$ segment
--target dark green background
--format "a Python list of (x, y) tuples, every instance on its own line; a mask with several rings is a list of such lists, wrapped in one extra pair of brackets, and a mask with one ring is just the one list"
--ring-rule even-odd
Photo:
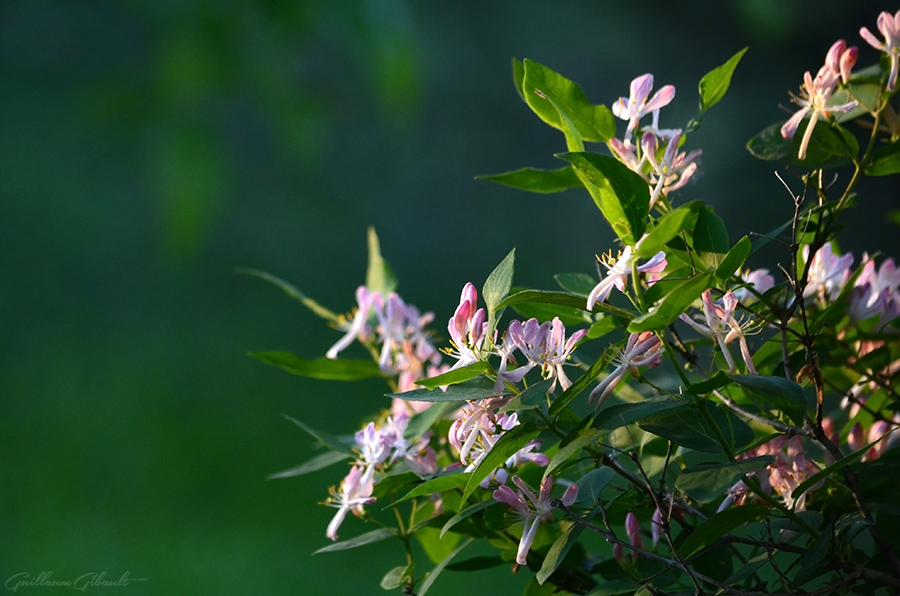
[[(279, 416), (285, 412), (333, 433), (351, 432), (369, 413), (385, 405), (378, 383), (350, 386), (295, 378), (245, 357), (245, 352), (284, 348), (309, 358), (320, 356), (339, 336), (272, 286), (234, 272), (235, 266), (257, 267), (288, 279), (334, 310), (348, 311), (365, 269), (365, 228), (374, 224), (407, 300), (435, 313), (441, 330), (467, 280), (478, 284), (512, 247), (518, 248), (516, 283), (551, 288), (553, 272), (593, 270), (593, 255), (613, 247), (611, 233), (585, 192), (534, 196), (472, 180), (474, 175), (530, 167), (559, 167), (552, 154), (565, 149), (561, 134), (544, 126), (517, 97), (510, 80), (510, 57), (532, 58), (581, 83), (591, 101), (609, 104), (627, 92), (631, 78), (648, 71), (679, 89), (674, 104), (663, 113), (663, 126), (682, 126), (696, 109), (696, 81), (747, 44), (751, 46), (724, 101), (710, 112), (688, 147), (704, 149), (700, 173), (677, 200), (705, 199), (730, 223), (733, 240), (752, 230), (767, 231), (791, 215), (789, 201), (768, 164), (756, 163), (742, 147), (747, 138), (788, 113), (779, 109), (838, 36), (859, 44), (858, 27), (874, 28), (880, 3), (759, 0), (724, 2), (477, 1), (429, 2), (390, 0), (76, 2), (68, 0), (5, 0), (0, 12), (0, 580), (21, 572), (71, 579), (89, 571), (149, 579), (125, 588), (94, 588), (94, 594), (376, 594), (382, 573), (403, 561), (399, 543), (313, 557), (333, 511), (316, 505), (345, 471), (340, 466), (299, 479), (266, 482), (267, 474), (298, 464), (313, 454), (310, 439)], [(897, 246), (883, 216), (896, 202), (896, 182), (862, 185), (864, 206), (848, 216), (846, 248), (890, 251)], [(432, 590), (436, 596), (478, 586), (510, 594), (527, 579), (501, 567), (480, 578), (447, 573)], [(350, 518), (341, 533), (348, 537), (369, 528)], [(32, 587), (18, 593), (55, 594), (64, 589)], [(866, 45), (861, 61), (871, 63), (876, 54)]]

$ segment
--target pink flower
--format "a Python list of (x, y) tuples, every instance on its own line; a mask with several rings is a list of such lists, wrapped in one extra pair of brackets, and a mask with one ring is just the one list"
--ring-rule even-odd
[(457, 363), (452, 366), (450, 370), (454, 370), (481, 360), (481, 347), (484, 340), (486, 326), (484, 309), (477, 308), (477, 291), (472, 283), (468, 283), (464, 286), (461, 296), (460, 302), (453, 316), (448, 323), (448, 329), (451, 339), (451, 343), (455, 351), (452, 355), (458, 359)]
[(671, 85), (666, 85), (660, 89), (650, 98), (650, 92), (653, 86), (653, 74), (645, 74), (634, 79), (630, 86), (630, 94), (628, 98), (622, 97), (612, 106), (613, 113), (621, 119), (629, 121), (625, 134), (626, 139), (630, 138), (641, 119), (648, 114), (653, 114), (653, 126), (656, 128), (659, 110), (671, 102), (675, 94), (675, 88)]
[(614, 390), (624, 377), (626, 372), (631, 372), (635, 377), (638, 373), (638, 368), (645, 366), (652, 368), (658, 366), (662, 358), (662, 344), (658, 337), (648, 330), (647, 332), (631, 334), (623, 352), (613, 345), (616, 355), (613, 360), (617, 366), (590, 394), (588, 402), (592, 403), (595, 398), (599, 396), (595, 409), (600, 407), (605, 400)]
[(359, 466), (352, 466), (350, 473), (341, 481), (340, 490), (330, 489), (330, 497), (325, 504), (339, 509), (327, 527), (326, 536), (335, 542), (338, 538), (337, 532), (348, 512), (352, 512), (357, 516), (364, 514), (364, 505), (373, 503), (377, 500), (371, 496), (372, 490), (372, 484), (363, 481), (363, 468)]
[(749, 350), (745, 336), (745, 330), (750, 324), (743, 324), (735, 319), (734, 314), (738, 301), (734, 293), (729, 292), (723, 296), (722, 300), (724, 307), (717, 304), (712, 298), (711, 290), (705, 290), (701, 297), (706, 325), (692, 319), (685, 314), (680, 315), (680, 319), (701, 334), (711, 338), (721, 350), (731, 373), (737, 368), (727, 345), (735, 339), (739, 340), (740, 350), (748, 370), (752, 374), (757, 374)]
[(853, 261), (853, 255), (849, 252), (840, 257), (833, 253), (832, 245), (829, 243), (822, 246), (809, 261), (809, 245), (804, 245), (802, 249), (802, 257), (808, 264), (807, 284), (803, 291), (803, 297), (808, 298), (817, 294), (828, 300), (834, 300), (839, 295), (850, 276), (850, 267)]
[(830, 66), (826, 64), (820, 69), (814, 79), (808, 71), (804, 74), (804, 82), (798, 96), (792, 94), (792, 101), (802, 107), (784, 123), (781, 129), (782, 136), (786, 139), (791, 139), (805, 116), (809, 115), (809, 120), (798, 153), (798, 158), (802, 160), (806, 158), (807, 150), (814, 128), (819, 117), (827, 118), (834, 112), (849, 112), (857, 106), (858, 102), (854, 100), (844, 104), (836, 105), (828, 105), (841, 73), (835, 73)]
[(345, 335), (327, 351), (326, 356), (330, 359), (336, 359), (339, 352), (346, 348), (357, 338), (368, 336), (367, 322), (371, 309), (376, 303), (381, 301), (381, 294), (377, 292), (371, 291), (365, 286), (359, 286), (356, 291), (357, 309), (352, 321), (343, 323), (340, 328), (346, 331)]
[[(740, 277), (748, 286), (741, 287), (733, 291), (739, 302), (745, 305), (749, 304), (756, 300), (756, 294), (763, 294), (774, 287), (774, 278), (769, 274), (769, 270), (764, 268), (750, 271), (736, 272)], [(751, 292), (749, 288), (752, 288), (755, 292)]]
[[(522, 565), (527, 565), (527, 555), (536, 535), (539, 525), (543, 522), (553, 521), (550, 495), (552, 490), (553, 482), (552, 476), (545, 477), (541, 484), (540, 490), (537, 497), (517, 475), (512, 480), (519, 490), (516, 491), (507, 486), (501, 486), (494, 491), (493, 495), (495, 499), (509, 506), (518, 516), (524, 526), (516, 558), (517, 564)], [(570, 506), (576, 501), (578, 490), (577, 485), (572, 484), (568, 488), (561, 500), (564, 505)]]
[(831, 47), (826, 55), (825, 65), (832, 70), (835, 75), (840, 77), (842, 83), (846, 85), (849, 81), (852, 68), (856, 63), (858, 56), (858, 47), (848, 47), (845, 41), (841, 39), (835, 42)]
[[(587, 330), (576, 331), (566, 341), (565, 334), (565, 325), (555, 316), (553, 320), (540, 324), (537, 319), (530, 319), (523, 324), (515, 320), (510, 323), (503, 345), (500, 350), (501, 362), (498, 374), (498, 385), (507, 380), (514, 382), (521, 381), (527, 371), (536, 366), (540, 366), (544, 378), (550, 378), (554, 381), (549, 390), (554, 392), (557, 380), (564, 391), (572, 384), (562, 368), (569, 358), (576, 345), (586, 334)], [(511, 373), (506, 370), (507, 363), (511, 358), (513, 349), (518, 349), (528, 362)]]
[[(614, 286), (620, 291), (624, 291), (626, 283), (632, 272), (632, 265), (636, 258), (632, 256), (633, 250), (631, 246), (626, 246), (617, 259), (605, 256), (599, 261), (608, 270), (605, 278), (600, 281), (589, 294), (586, 305), (587, 310), (592, 310), (596, 303), (606, 301)], [(664, 251), (660, 251), (644, 264), (637, 267), (638, 273), (646, 273), (657, 276), (664, 271), (667, 264)]]
[(696, 160), (702, 153), (701, 149), (688, 153), (678, 151), (681, 134), (681, 130), (675, 130), (671, 135), (661, 161), (657, 162), (655, 155), (659, 142), (657, 136), (651, 132), (645, 132), (641, 141), (644, 156), (650, 163), (655, 184), (650, 199), (649, 206), (652, 208), (660, 194), (666, 195), (670, 192), (682, 188), (696, 171), (698, 167)]
[(877, 20), (878, 29), (885, 38), (884, 43), (875, 37), (866, 27), (860, 28), (860, 36), (874, 48), (887, 54), (890, 59), (890, 70), (888, 80), (888, 91), (895, 91), (900, 65), (900, 9), (893, 16), (887, 11), (881, 12)]

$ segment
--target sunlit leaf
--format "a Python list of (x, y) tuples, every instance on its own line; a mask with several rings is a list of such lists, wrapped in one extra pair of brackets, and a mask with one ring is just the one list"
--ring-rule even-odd
[(482, 296), (487, 306), (488, 320), (488, 325), (485, 335), (491, 337), (504, 307), (498, 306), (508, 295), (512, 284), (515, 256), (515, 249), (512, 249), (508, 255), (501, 261), (488, 277), (482, 289)]
[(885, 176), (900, 173), (900, 140), (880, 148), (871, 155), (869, 162), (864, 171), (867, 176)]
[(338, 542), (316, 550), (313, 554), (317, 554), (327, 552), (332, 552), (356, 548), (384, 540), (392, 537), (398, 534), (397, 530), (393, 528), (380, 528), (354, 538), (349, 540)]
[(367, 240), (368, 248), (368, 266), (366, 276), (366, 287), (371, 291), (376, 291), (381, 293), (385, 297), (394, 292), (397, 286), (397, 279), (390, 268), (381, 256), (379, 240), (374, 228), (370, 227), (368, 230)]
[(500, 174), (477, 176), (476, 180), (490, 181), (521, 190), (543, 194), (556, 193), (573, 188), (583, 188), (583, 184), (572, 168), (567, 166), (556, 170), (545, 170), (530, 168), (525, 168)]
[(842, 127), (824, 122), (817, 123), (808, 146), (806, 160), (799, 159), (798, 154), (803, 132), (808, 124), (808, 118), (803, 120), (797, 132), (792, 139), (784, 139), (781, 134), (781, 123), (770, 126), (749, 141), (747, 147), (751, 154), (764, 161), (772, 161), (807, 169), (821, 168), (825, 169), (836, 168), (850, 163), (859, 152), (859, 145), (854, 135)]
[(318, 316), (332, 323), (336, 324), (341, 321), (341, 317), (335, 313), (319, 304), (305, 295), (297, 288), (291, 284), (273, 275), (258, 270), (245, 268), (237, 268), (236, 272), (242, 274), (253, 276), (269, 282), (277, 286), (289, 296), (302, 304)]
[(683, 282), (665, 296), (662, 301), (650, 308), (648, 313), (634, 319), (628, 326), (628, 332), (633, 333), (663, 329), (673, 322), (709, 287), (712, 280), (712, 273), (704, 273), (695, 276)]
[(279, 367), (295, 375), (323, 380), (356, 381), (383, 376), (377, 364), (370, 360), (355, 360), (322, 358), (314, 360), (305, 360), (291, 353), (279, 351), (249, 353), (249, 355), (267, 364)]
[(431, 390), (446, 385), (454, 385), (477, 377), (482, 375), (490, 369), (490, 365), (486, 362), (475, 362), (471, 364), (433, 377), (417, 380), (414, 384), (423, 386), (426, 389)]
[(694, 211), (688, 206), (682, 206), (668, 213), (659, 219), (640, 244), (636, 253), (637, 257), (643, 259), (650, 258), (665, 248), (667, 243), (681, 232), (687, 230), (691, 222), (691, 216)]
[(732, 76), (738, 64), (743, 56), (749, 48), (745, 47), (733, 56), (725, 63), (703, 76), (699, 84), (700, 104), (701, 111), (705, 112), (722, 99), (729, 88)]
[(399, 503), (418, 497), (427, 496), (435, 493), (439, 493), (464, 486), (469, 479), (469, 473), (456, 473), (443, 476), (437, 477), (427, 481), (419, 485), (407, 493), (400, 499), (395, 502)]
[(708, 269), (716, 269), (723, 261), (730, 248), (727, 230), (723, 220), (708, 208), (700, 208), (697, 214), (697, 220), (693, 232), (693, 247), (699, 255), (699, 259)]

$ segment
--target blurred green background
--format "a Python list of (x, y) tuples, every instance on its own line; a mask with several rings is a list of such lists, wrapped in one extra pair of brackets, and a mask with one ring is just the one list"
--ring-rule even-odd
[[(365, 270), (365, 228), (375, 225), (406, 300), (435, 313), (442, 329), (466, 280), (480, 283), (511, 247), (517, 247), (517, 284), (549, 288), (557, 271), (593, 272), (593, 255), (612, 248), (612, 234), (583, 191), (538, 197), (473, 180), (473, 176), (525, 167), (559, 167), (552, 154), (565, 149), (561, 134), (543, 125), (518, 98), (511, 83), (510, 58), (536, 59), (581, 84), (592, 101), (609, 104), (627, 92), (631, 78), (648, 71), (679, 89), (661, 124), (681, 127), (694, 112), (698, 78), (748, 44), (728, 97), (711, 111), (689, 144), (704, 149), (700, 174), (678, 200), (705, 199), (732, 225), (732, 237), (772, 228), (790, 215), (790, 204), (768, 164), (756, 163), (742, 146), (749, 137), (780, 118), (804, 71), (818, 69), (831, 42), (841, 36), (859, 45), (858, 27), (874, 28), (880, 3), (761, 0), (614, 3), (595, 0), (414, 2), (407, 0), (168, 0), (138, 1), (7, 0), (0, 5), (0, 466), (0, 580), (21, 572), (67, 580), (92, 571), (148, 579), (120, 589), (122, 594), (376, 594), (378, 579), (403, 559), (399, 542), (314, 557), (333, 510), (317, 506), (344, 472), (338, 467), (291, 480), (265, 481), (266, 475), (296, 465), (314, 454), (311, 439), (280, 417), (285, 412), (332, 433), (347, 433), (385, 403), (379, 383), (352, 386), (299, 379), (245, 357), (246, 352), (281, 348), (309, 358), (321, 356), (339, 335), (270, 285), (234, 272), (241, 265), (283, 276), (335, 311), (348, 311)], [(851, 212), (845, 249), (898, 251), (884, 214), (898, 202), (896, 182), (878, 181), (860, 186), (867, 207)], [(526, 578), (501, 567), (477, 580), (497, 593), (518, 593)], [(447, 572), (430, 594), (456, 594), (474, 578)], [(350, 518), (342, 535), (360, 534), (364, 526)], [(861, 46), (861, 63), (875, 60), (874, 50)], [(60, 588), (30, 587), (21, 593), (49, 593)]]

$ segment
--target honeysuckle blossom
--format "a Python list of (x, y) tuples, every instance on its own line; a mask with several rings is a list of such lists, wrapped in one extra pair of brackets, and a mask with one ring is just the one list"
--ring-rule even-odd
[[(769, 465), (769, 481), (772, 487), (781, 497), (787, 507), (799, 512), (805, 508), (805, 502), (809, 492), (805, 493), (795, 500), (792, 495), (793, 491), (808, 478), (819, 472), (820, 468), (811, 461), (806, 458), (801, 436), (797, 435), (788, 440), (786, 452), (778, 451), (773, 454), (775, 458), (774, 462)], [(822, 486), (821, 481), (811, 489), (814, 490)]]
[(454, 351), (450, 354), (458, 360), (449, 370), (454, 370), (481, 360), (481, 349), (485, 336), (485, 310), (477, 307), (477, 291), (473, 284), (468, 283), (464, 286), (461, 296), (460, 302), (453, 316), (448, 323), (448, 329)]
[(397, 294), (391, 293), (383, 305), (375, 302), (375, 311), (379, 321), (378, 332), (378, 340), (382, 345), (379, 361), (380, 369), (386, 374), (403, 372), (414, 368), (419, 375), (426, 361), (434, 365), (440, 364), (440, 353), (432, 344), (425, 328), (434, 318), (433, 313), (421, 314), (415, 306), (406, 304)]
[(343, 479), (337, 491), (332, 487), (329, 491), (331, 496), (324, 504), (338, 508), (337, 512), (327, 527), (326, 536), (335, 542), (338, 538), (338, 529), (343, 522), (348, 512), (352, 512), (358, 517), (364, 513), (364, 505), (373, 503), (377, 500), (371, 496), (372, 490), (372, 484), (363, 482), (364, 471), (362, 466), (355, 465), (351, 469), (350, 473)]
[(652, 524), (651, 531), (652, 542), (655, 547), (659, 542), (663, 535), (664, 521), (664, 515), (661, 509), (658, 506), (654, 511), (651, 520)]
[(853, 256), (850, 252), (840, 256), (834, 254), (831, 243), (826, 243), (816, 253), (810, 261), (809, 256), (809, 245), (803, 245), (802, 250), (803, 260), (808, 263), (807, 283), (803, 291), (803, 297), (807, 298), (817, 295), (821, 296), (830, 301), (835, 299), (840, 293), (850, 276), (850, 267), (853, 261)]
[(735, 296), (741, 304), (750, 304), (755, 301), (757, 294), (763, 294), (774, 287), (774, 279), (769, 273), (768, 269), (763, 268), (750, 271), (751, 270), (735, 272), (741, 279), (747, 285), (733, 290)]
[(613, 360), (617, 367), (590, 393), (588, 401), (590, 404), (597, 397), (595, 409), (600, 407), (605, 400), (614, 390), (622, 380), (627, 372), (637, 377), (639, 367), (646, 366), (652, 368), (658, 366), (662, 358), (662, 344), (658, 337), (649, 331), (631, 334), (626, 343), (625, 351), (612, 347), (616, 354)]
[[(571, 382), (566, 375), (563, 368), (575, 347), (576, 343), (586, 335), (587, 330), (576, 331), (566, 341), (565, 334), (565, 326), (557, 316), (551, 321), (547, 321), (542, 324), (536, 319), (529, 319), (523, 324), (516, 320), (511, 322), (499, 352), (501, 356), (501, 362), (498, 372), (498, 387), (502, 387), (503, 381), (519, 382), (529, 370), (537, 366), (541, 368), (544, 378), (554, 379), (549, 391), (554, 392), (557, 380), (563, 390), (571, 386)], [(512, 352), (517, 349), (528, 361), (513, 371), (507, 371), (507, 363), (512, 360)]]
[(878, 31), (885, 37), (884, 41), (880, 40), (865, 27), (860, 28), (860, 36), (874, 48), (888, 55), (890, 62), (890, 69), (888, 79), (888, 90), (892, 92), (895, 90), (900, 68), (900, 9), (893, 15), (886, 11), (881, 12), (877, 20)]
[(791, 94), (792, 101), (802, 108), (789, 118), (781, 128), (781, 133), (784, 139), (791, 139), (805, 116), (809, 115), (809, 122), (803, 136), (798, 153), (798, 158), (802, 160), (806, 158), (808, 146), (815, 126), (819, 118), (827, 118), (834, 112), (848, 112), (854, 109), (859, 103), (855, 100), (837, 105), (828, 105), (836, 86), (840, 73), (834, 72), (830, 66), (824, 65), (819, 71), (814, 79), (808, 70), (804, 75), (804, 82), (801, 88), (799, 96)]
[(854, 46), (848, 47), (844, 40), (840, 39), (833, 44), (827, 53), (825, 64), (836, 76), (840, 77), (842, 83), (846, 85), (849, 81), (851, 75), (851, 71), (858, 58), (858, 48)]
[[(550, 496), (553, 485), (553, 477), (548, 475), (543, 480), (537, 497), (519, 476), (514, 476), (512, 480), (519, 490), (514, 490), (508, 486), (504, 485), (495, 490), (493, 495), (496, 500), (509, 506), (517, 515), (524, 526), (516, 558), (518, 565), (527, 565), (527, 555), (533, 542), (540, 524), (553, 521), (551, 500)], [(566, 507), (571, 506), (577, 498), (578, 486), (572, 483), (566, 490), (561, 500)]]
[(357, 308), (355, 313), (353, 319), (344, 323), (338, 327), (346, 332), (344, 336), (340, 339), (326, 352), (326, 356), (330, 359), (336, 359), (339, 352), (343, 350), (351, 344), (355, 339), (369, 335), (367, 323), (371, 308), (376, 302), (381, 300), (381, 294), (370, 290), (365, 286), (359, 286), (356, 291)]
[(655, 156), (659, 141), (657, 137), (653, 132), (645, 132), (641, 141), (644, 157), (649, 162), (652, 169), (652, 177), (650, 182), (653, 186), (649, 204), (652, 208), (659, 196), (681, 188), (685, 185), (698, 168), (696, 160), (703, 152), (698, 149), (687, 153), (678, 151), (679, 144), (682, 132), (679, 130), (673, 131), (661, 160), (658, 163)]
[(618, 118), (628, 121), (624, 138), (629, 139), (642, 118), (649, 114), (653, 116), (653, 127), (657, 127), (658, 114), (659, 110), (671, 102), (675, 94), (675, 88), (671, 85), (662, 86), (651, 98), (650, 93), (653, 87), (653, 74), (645, 74), (634, 79), (630, 86), (630, 94), (628, 98), (622, 97), (612, 106), (612, 111)]
[[(632, 272), (632, 266), (636, 258), (633, 254), (632, 246), (626, 246), (617, 259), (605, 256), (597, 261), (608, 269), (606, 276), (593, 288), (588, 297), (586, 305), (586, 309), (590, 311), (596, 303), (605, 301), (615, 287), (620, 291), (624, 291), (626, 283)], [(636, 267), (638, 272), (650, 274), (650, 281), (655, 281), (660, 273), (664, 271), (667, 264), (664, 251), (660, 251), (643, 264)]]
[(714, 301), (710, 290), (705, 290), (701, 296), (705, 325), (691, 318), (684, 312), (679, 318), (699, 333), (711, 338), (721, 350), (731, 372), (736, 371), (736, 366), (728, 346), (733, 340), (738, 339), (741, 353), (749, 372), (757, 375), (745, 337), (747, 325), (735, 319), (734, 313), (739, 301), (733, 292), (726, 293), (722, 298), (722, 307)]

